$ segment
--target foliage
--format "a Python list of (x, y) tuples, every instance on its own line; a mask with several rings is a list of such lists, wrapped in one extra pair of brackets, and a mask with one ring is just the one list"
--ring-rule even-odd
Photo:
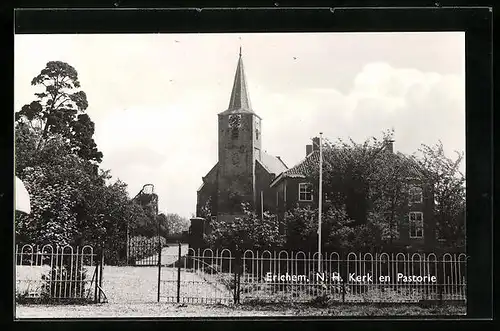
[(281, 223), (275, 216), (265, 211), (263, 220), (252, 211), (248, 205), (243, 205), (244, 216), (229, 220), (219, 219), (211, 221), (211, 232), (204, 238), (210, 246), (216, 248), (226, 248), (233, 249), (237, 248), (241, 250), (252, 249), (260, 250), (267, 249), (275, 249), (282, 246), (285, 241), (285, 236), (280, 232)]
[[(117, 245), (126, 241), (126, 224), (134, 215), (134, 210), (127, 195), (125, 183), (118, 181), (107, 186), (104, 182), (110, 178), (109, 173), (102, 171), (96, 176), (91, 164), (71, 152), (61, 136), (55, 136), (35, 155), (23, 154), (28, 149), (20, 149), (16, 151), (16, 162), (33, 165), (16, 168), (16, 172), (20, 179), (24, 182), (31, 197), (31, 206), (32, 211), (29, 215), (16, 213), (16, 242), (21, 243), (31, 243), (38, 244), (57, 243), (61, 245), (82, 245), (87, 244), (108, 246), (109, 250), (120, 250)], [(26, 137), (30, 132), (16, 128), (17, 138), (33, 141)]]
[(465, 175), (459, 170), (464, 158), (464, 153), (455, 152), (457, 155), (455, 159), (448, 158), (445, 154), (442, 141), (433, 146), (422, 145), (420, 151), (422, 156), (419, 160), (420, 165), (428, 170), (429, 175), (434, 183), (434, 193), (435, 207), (434, 212), (437, 223), (437, 227), (440, 237), (445, 240), (450, 247), (465, 246), (465, 212), (466, 208), (465, 203)]
[(392, 243), (392, 239), (398, 235), (394, 227), (392, 229), (384, 217), (378, 214), (370, 213), (367, 222), (364, 224), (356, 226), (353, 230), (353, 236), (349, 243), (349, 249), (364, 252), (377, 252), (388, 251)]
[[(387, 131), (382, 139), (373, 137), (360, 144), (352, 140), (345, 142), (340, 140), (336, 143), (327, 143), (323, 148), (323, 191), (325, 200), (340, 209), (345, 209), (350, 218), (358, 224), (364, 224), (367, 220), (368, 212), (374, 207), (388, 208), (393, 204), (383, 205), (395, 198), (394, 205), (403, 203), (406, 195), (405, 191), (401, 184), (404, 178), (408, 178), (410, 170), (408, 164), (409, 160), (395, 156), (391, 153), (387, 153), (388, 142), (394, 133)], [(306, 176), (313, 185), (314, 191), (318, 192), (319, 172), (317, 164), (312, 162), (307, 165)]]
[[(68, 152), (61, 137), (55, 136), (36, 156), (31, 158), (31, 165), (16, 169), (17, 175), (24, 183), (31, 197), (31, 215), (16, 213), (16, 234), (21, 242), (27, 242), (40, 244), (56, 242), (62, 245), (68, 244), (77, 231), (77, 215), (75, 211), (79, 196), (82, 192), (80, 183), (89, 180), (89, 170), (86, 164), (77, 156)], [(30, 160), (21, 150), (16, 150), (16, 159), (27, 165)], [(22, 136), (26, 134), (25, 130), (16, 136)]]
[(139, 235), (149, 237), (158, 235), (158, 231), (163, 236), (168, 235), (168, 230), (166, 220), (166, 215), (162, 214), (158, 214), (158, 196), (153, 193), (151, 194), (142, 191), (132, 199), (135, 217), (135, 220), (130, 225), (130, 235)]
[(65, 261), (62, 266), (59, 264), (55, 264), (47, 276), (42, 276), (42, 278), (45, 282), (42, 286), (41, 301), (45, 303), (61, 301), (61, 299), (72, 298), (79, 298), (83, 302), (87, 301), (87, 292), (88, 288), (86, 287), (87, 271), (81, 264), (75, 264), (72, 268), (69, 262)]
[[(286, 213), (285, 218), (287, 225), (287, 247), (291, 249), (296, 249), (299, 247), (303, 250), (316, 251), (318, 243), (318, 209), (314, 209), (309, 206), (305, 207), (298, 206)], [(324, 208), (322, 214), (322, 236), (323, 248), (331, 251), (349, 248), (353, 237), (354, 231), (352, 226), (353, 220), (349, 219), (345, 210), (337, 208), (331, 205)]]
[[(388, 147), (394, 133), (387, 130), (381, 139), (373, 137), (360, 144), (353, 141), (345, 142), (341, 140), (335, 143), (326, 142), (323, 147), (323, 197), (325, 204), (335, 206), (336, 210), (345, 210), (349, 219), (354, 221), (353, 226), (361, 225), (356, 230), (356, 236), (351, 239), (359, 243), (358, 248), (379, 247), (388, 247), (397, 236), (396, 224), (407, 215), (410, 185), (419, 185), (429, 197), (434, 193), (435, 203), (435, 215), (441, 235), (454, 245), (463, 243), (465, 223), (465, 177), (458, 171), (464, 155), (460, 154), (455, 160), (446, 157), (441, 143), (433, 147), (422, 146), (420, 156), (394, 153)], [(319, 171), (317, 162), (309, 162), (306, 166), (305, 176), (313, 185), (313, 192), (318, 192)]]
[(201, 217), (208, 220), (212, 218), (211, 217), (213, 213), (213, 208), (212, 197), (209, 197), (203, 206), (201, 207), (200, 216)]
[(34, 95), (38, 98), (29, 104), (24, 105), (20, 111), (16, 113), (15, 118), (18, 123), (26, 123), (40, 134), (37, 140), (36, 152), (43, 148), (52, 135), (59, 135), (68, 141), (72, 152), (86, 160), (101, 162), (102, 158), (102, 153), (98, 151), (96, 144), (93, 138), (94, 130), (94, 124), (85, 112), (88, 106), (87, 96), (80, 88), (77, 71), (69, 64), (59, 61), (50, 61), (32, 81), (30, 85), (43, 87), (43, 91)]
[[(145, 210), (132, 201), (127, 194), (127, 185), (120, 180), (110, 183), (111, 176), (109, 171), (101, 171), (98, 167), (102, 154), (98, 152), (92, 137), (94, 132), (93, 124), (84, 112), (88, 106), (85, 93), (79, 90), (80, 86), (76, 71), (72, 66), (62, 62), (49, 62), (39, 75), (33, 79), (32, 84), (42, 86), (44, 91), (36, 94), (38, 100), (26, 105), (16, 114), (15, 133), (15, 173), (24, 183), (31, 197), (31, 213), (27, 215), (23, 213), (15, 213), (16, 243), (72, 245), (76, 246), (91, 245), (104, 248), (108, 262), (113, 263), (126, 258), (127, 233), (141, 232), (141, 225), (154, 223)], [(153, 235), (156, 231), (148, 234)]]
[(16, 290), (15, 296), (15, 300), (16, 304), (27, 304), (31, 302), (29, 294), (29, 290), (25, 289), (27, 290), (22, 291), (18, 291)]
[(182, 234), (183, 231), (187, 231), (189, 229), (190, 221), (187, 219), (177, 214), (173, 213), (168, 213), (165, 217), (165, 224), (169, 234), (172, 235)]

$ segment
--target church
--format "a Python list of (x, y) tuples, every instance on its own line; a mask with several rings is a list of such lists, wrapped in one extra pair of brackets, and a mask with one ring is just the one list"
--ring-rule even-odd
[(218, 161), (208, 173), (202, 178), (203, 182), (197, 193), (197, 216), (201, 216), (203, 207), (208, 207), (212, 216), (221, 219), (232, 219), (241, 215), (240, 205), (244, 202), (249, 202), (257, 211), (270, 210), (275, 203), (276, 196), (275, 189), (269, 185), (273, 180), (288, 168), (280, 157), (268, 154), (263, 149), (263, 135), (261, 129), (261, 117), (252, 108), (247, 87), (241, 49), (239, 56), (228, 108), (218, 114)]

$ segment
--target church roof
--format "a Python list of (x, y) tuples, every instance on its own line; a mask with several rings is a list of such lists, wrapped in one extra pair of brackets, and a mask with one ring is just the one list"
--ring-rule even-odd
[(197, 192), (199, 192), (205, 185), (207, 178), (212, 175), (217, 168), (218, 168), (218, 161), (211, 169), (207, 174), (206, 176), (202, 177), (202, 183), (200, 187), (198, 188)]
[(220, 115), (225, 115), (239, 113), (248, 113), (256, 115), (253, 111), (251, 105), (246, 82), (246, 78), (244, 68), (241, 52), (241, 47), (235, 75), (234, 81), (229, 104), (227, 110), (223, 111)]
[(281, 158), (277, 156), (273, 156), (265, 152), (261, 152), (261, 158), (260, 162), (269, 173), (272, 173), (277, 175), (280, 174), (288, 169), (288, 168), (285, 163), (281, 160)]

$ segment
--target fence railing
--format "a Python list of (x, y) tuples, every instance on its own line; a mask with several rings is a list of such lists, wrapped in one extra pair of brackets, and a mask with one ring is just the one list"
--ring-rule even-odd
[(168, 301), (196, 303), (243, 303), (252, 301), (269, 302), (313, 302), (317, 300), (326, 300), (330, 302), (379, 302), (466, 301), (466, 254), (438, 254), (403, 253), (391, 254), (333, 253), (323, 254), (319, 260), (318, 253), (275, 251), (256, 252), (248, 250), (241, 253), (235, 253), (229, 250), (191, 249), (182, 255), (179, 247), (179, 253), (169, 252), (172, 256), (167, 260), (176, 261), (162, 266), (161, 275), (158, 279), (161, 297)]
[(362, 254), (350, 253), (343, 255), (336, 253), (323, 254), (320, 260), (318, 253), (292, 252), (283, 251), (279, 252), (259, 252), (245, 251), (241, 259), (242, 273), (240, 284), (242, 301), (250, 300), (273, 301), (288, 301), (301, 302), (314, 300), (319, 297), (341, 302), (411, 302), (443, 300), (453, 300), (464, 301), (466, 297), (466, 254), (445, 254), (439, 257), (435, 254), (404, 253), (392, 254)]
[(133, 266), (156, 266), (161, 259), (161, 249), (166, 246), (166, 239), (162, 237), (153, 237), (149, 238), (140, 236), (136, 237), (132, 237), (127, 245), (127, 258), (128, 256), (127, 264)]
[(35, 245), (16, 245), (15, 249), (16, 261), (16, 297), (17, 301), (33, 299), (44, 299), (50, 301), (59, 300), (94, 301), (100, 296), (99, 285), (99, 275), (98, 271), (99, 259), (92, 246), (74, 247), (70, 246), (48, 245), (41, 246)]
[(168, 261), (176, 261), (163, 266), (161, 276), (161, 298), (168, 302), (199, 303), (233, 303), (237, 289), (235, 286), (236, 275), (233, 270), (234, 262), (234, 258), (230, 250), (226, 249), (221, 250), (199, 249), (195, 250), (190, 247), (184, 254), (179, 243), (178, 253), (164, 256)]

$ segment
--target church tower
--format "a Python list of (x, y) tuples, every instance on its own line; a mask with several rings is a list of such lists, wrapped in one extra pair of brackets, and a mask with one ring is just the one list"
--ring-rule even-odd
[(218, 217), (226, 217), (230, 218), (241, 214), (240, 206), (241, 202), (248, 202), (255, 207), (256, 197), (256, 178), (255, 174), (256, 160), (261, 160), (261, 118), (253, 110), (250, 102), (240, 46), (240, 51), (228, 109), (218, 114), (218, 160), (219, 168), (217, 182), (217, 205)]

